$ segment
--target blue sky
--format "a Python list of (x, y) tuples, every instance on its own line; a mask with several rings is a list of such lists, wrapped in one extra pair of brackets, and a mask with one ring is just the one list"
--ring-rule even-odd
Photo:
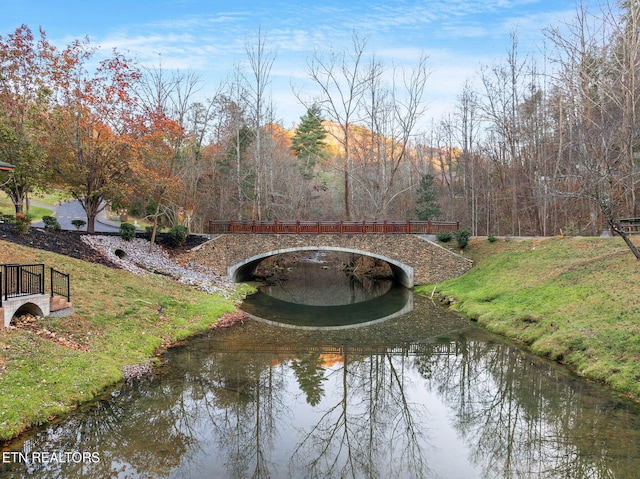
[(452, 109), (465, 80), (474, 76), (480, 67), (504, 58), (510, 45), (510, 34), (516, 30), (524, 54), (542, 44), (542, 28), (575, 17), (575, 0), (299, 0), (295, 1), (227, 0), (91, 0), (0, 0), (0, 35), (5, 36), (24, 23), (35, 31), (41, 26), (51, 41), (62, 47), (74, 39), (89, 37), (92, 44), (108, 54), (114, 47), (146, 65), (157, 66), (161, 59), (163, 68), (189, 70), (199, 75), (202, 81), (201, 95), (213, 95), (221, 82), (234, 71), (234, 65), (246, 61), (245, 46), (261, 30), (266, 37), (267, 47), (276, 51), (270, 86), (276, 116), (287, 127), (305, 113), (292, 92), (292, 85), (312, 94), (306, 80), (307, 62), (315, 49), (345, 51), (351, 46), (353, 32), (367, 40), (367, 50), (390, 67), (393, 63), (411, 66), (423, 51), (429, 58), (428, 64), (431, 71), (426, 98), (430, 105), (428, 115), (437, 120)]

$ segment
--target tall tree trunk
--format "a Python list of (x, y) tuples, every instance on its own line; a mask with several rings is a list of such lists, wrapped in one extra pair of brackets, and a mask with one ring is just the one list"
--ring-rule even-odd
[(149, 249), (149, 253), (152, 253), (157, 233), (158, 221), (160, 206), (161, 202), (159, 198), (157, 202), (156, 201), (156, 206), (153, 219), (153, 227), (151, 236), (150, 241)]

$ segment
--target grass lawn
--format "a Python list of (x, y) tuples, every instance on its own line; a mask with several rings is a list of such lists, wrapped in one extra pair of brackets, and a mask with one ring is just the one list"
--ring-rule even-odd
[[(234, 302), (216, 295), (208, 295), (164, 277), (155, 275), (142, 278), (127, 272), (47, 252), (0, 241), (0, 263), (43, 263), (47, 266), (53, 266), (71, 276), (72, 300), (75, 312), (72, 316), (44, 318), (41, 326), (70, 342), (82, 346), (85, 350), (72, 348), (24, 329), (0, 329), (0, 440), (9, 439), (32, 425), (41, 424), (72, 409), (80, 402), (90, 400), (107, 387), (123, 379), (123, 366), (146, 362), (165, 346), (206, 330), (226, 312), (236, 311)], [(162, 304), (162, 314), (157, 310)]]
[[(437, 286), (438, 293), (452, 303), (452, 308), (461, 311), (490, 330), (525, 344), (535, 353), (564, 363), (584, 377), (606, 383), (614, 389), (635, 398), (640, 398), (640, 264), (633, 256), (620, 238), (587, 238), (578, 237), (489, 243), (486, 239), (474, 239), (467, 254), (476, 261), (474, 268), (465, 275)], [(416, 289), (431, 294), (434, 285)]]
[[(53, 215), (54, 211), (54, 205), (59, 201), (65, 199), (62, 192), (58, 191), (35, 194), (30, 197), (31, 205), (30, 203), (28, 212), (32, 217), (32, 221), (36, 222), (42, 220), (42, 216)], [(15, 215), (15, 207), (5, 192), (0, 190), (0, 215), (8, 214), (11, 215)], [(38, 205), (32, 204), (34, 203), (38, 203)]]

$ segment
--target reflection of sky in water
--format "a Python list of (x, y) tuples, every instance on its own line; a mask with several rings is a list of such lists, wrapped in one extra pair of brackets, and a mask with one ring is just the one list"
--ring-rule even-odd
[[(320, 403), (313, 408), (306, 402), (304, 393), (295, 387), (296, 379), (291, 369), (285, 366), (274, 368), (274, 372), (282, 377), (284, 383), (288, 385), (285, 404), (279, 402), (280, 412), (275, 424), (277, 431), (270, 439), (273, 448), (267, 451), (270, 478), (289, 478), (308, 477), (309, 463), (326, 453), (324, 460), (335, 461), (343, 465), (349, 462), (348, 454), (358, 455), (374, 453), (372, 476), (357, 470), (346, 476), (360, 478), (370, 477), (445, 478), (471, 478), (478, 477), (474, 467), (465, 456), (460, 457), (459, 451), (464, 449), (464, 444), (449, 423), (447, 416), (448, 412), (435, 393), (426, 390), (416, 371), (405, 374), (404, 399), (411, 403), (411, 424), (406, 424), (399, 411), (388, 411), (389, 420), (383, 424), (371, 425), (371, 403), (357, 394), (348, 394), (353, 398), (361, 399), (345, 408), (339, 407), (344, 398), (343, 377), (344, 364), (338, 363), (326, 368), (324, 385), (325, 393)], [(198, 430), (202, 433), (199, 444), (207, 444), (197, 457), (183, 463), (182, 467), (170, 477), (190, 477), (205, 477), (193, 474), (204, 465), (198, 462), (200, 457), (206, 458), (206, 467), (201, 468), (213, 477), (230, 477), (223, 464), (228, 463), (228, 449), (211, 440), (206, 419)], [(420, 437), (418, 446), (422, 464), (406, 464), (406, 436), (399, 431), (408, 426), (412, 429), (411, 433)], [(316, 442), (319, 427), (326, 430), (325, 440), (334, 442), (327, 452), (320, 449), (324, 441)], [(344, 444), (345, 438), (339, 438), (343, 434), (353, 434), (351, 448)], [(356, 444), (372, 433), (377, 436), (372, 442)], [(412, 467), (420, 467), (420, 475), (407, 474)], [(332, 438), (330, 430), (338, 426), (338, 435)], [(340, 474), (326, 477), (342, 477)], [(346, 414), (346, 421), (341, 419)]]
[[(337, 331), (288, 329), (252, 321), (190, 340), (187, 345), (166, 351), (166, 364), (156, 379), (123, 386), (114, 395), (82, 409), (62, 423), (44, 428), (5, 446), (8, 451), (97, 451), (102, 461), (90, 465), (55, 464), (31, 466), (33, 478), (152, 478), (345, 477), (502, 479), (520, 477), (614, 479), (635, 478), (640, 467), (640, 416), (637, 408), (596, 386), (566, 374), (563, 369), (531, 357), (474, 327), (470, 322), (432, 304), (426, 297), (416, 297), (413, 312), (374, 325)], [(0, 464), (0, 478), (11, 479), (26, 477), (29, 467), (21, 464)]]

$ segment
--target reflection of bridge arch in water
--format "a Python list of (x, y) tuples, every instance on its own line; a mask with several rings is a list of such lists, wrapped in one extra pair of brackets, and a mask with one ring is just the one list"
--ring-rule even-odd
[[(319, 325), (315, 326), (311, 324), (297, 324), (290, 322), (271, 320), (263, 318), (249, 312), (245, 311), (250, 317), (258, 321), (282, 327), (296, 329), (319, 330), (337, 330), (371, 326), (403, 315), (413, 310), (413, 296), (409, 294), (406, 302), (402, 308), (381, 317), (374, 319), (368, 319), (350, 324), (335, 325)], [(317, 308), (319, 313), (328, 307), (314, 306), (307, 306), (307, 308)], [(376, 299), (350, 305), (356, 307), (361, 306), (365, 303), (369, 303), (378, 299)], [(354, 312), (354, 317), (358, 317), (356, 312)], [(342, 309), (346, 306), (340, 306)], [(357, 308), (348, 308), (352, 310)]]
[(344, 305), (328, 306), (321, 306), (292, 303), (259, 292), (246, 298), (241, 306), (242, 310), (255, 320), (277, 326), (295, 329), (320, 330), (340, 330), (375, 325), (406, 314), (413, 310), (413, 292), (397, 284), (384, 294), (369, 300)]

